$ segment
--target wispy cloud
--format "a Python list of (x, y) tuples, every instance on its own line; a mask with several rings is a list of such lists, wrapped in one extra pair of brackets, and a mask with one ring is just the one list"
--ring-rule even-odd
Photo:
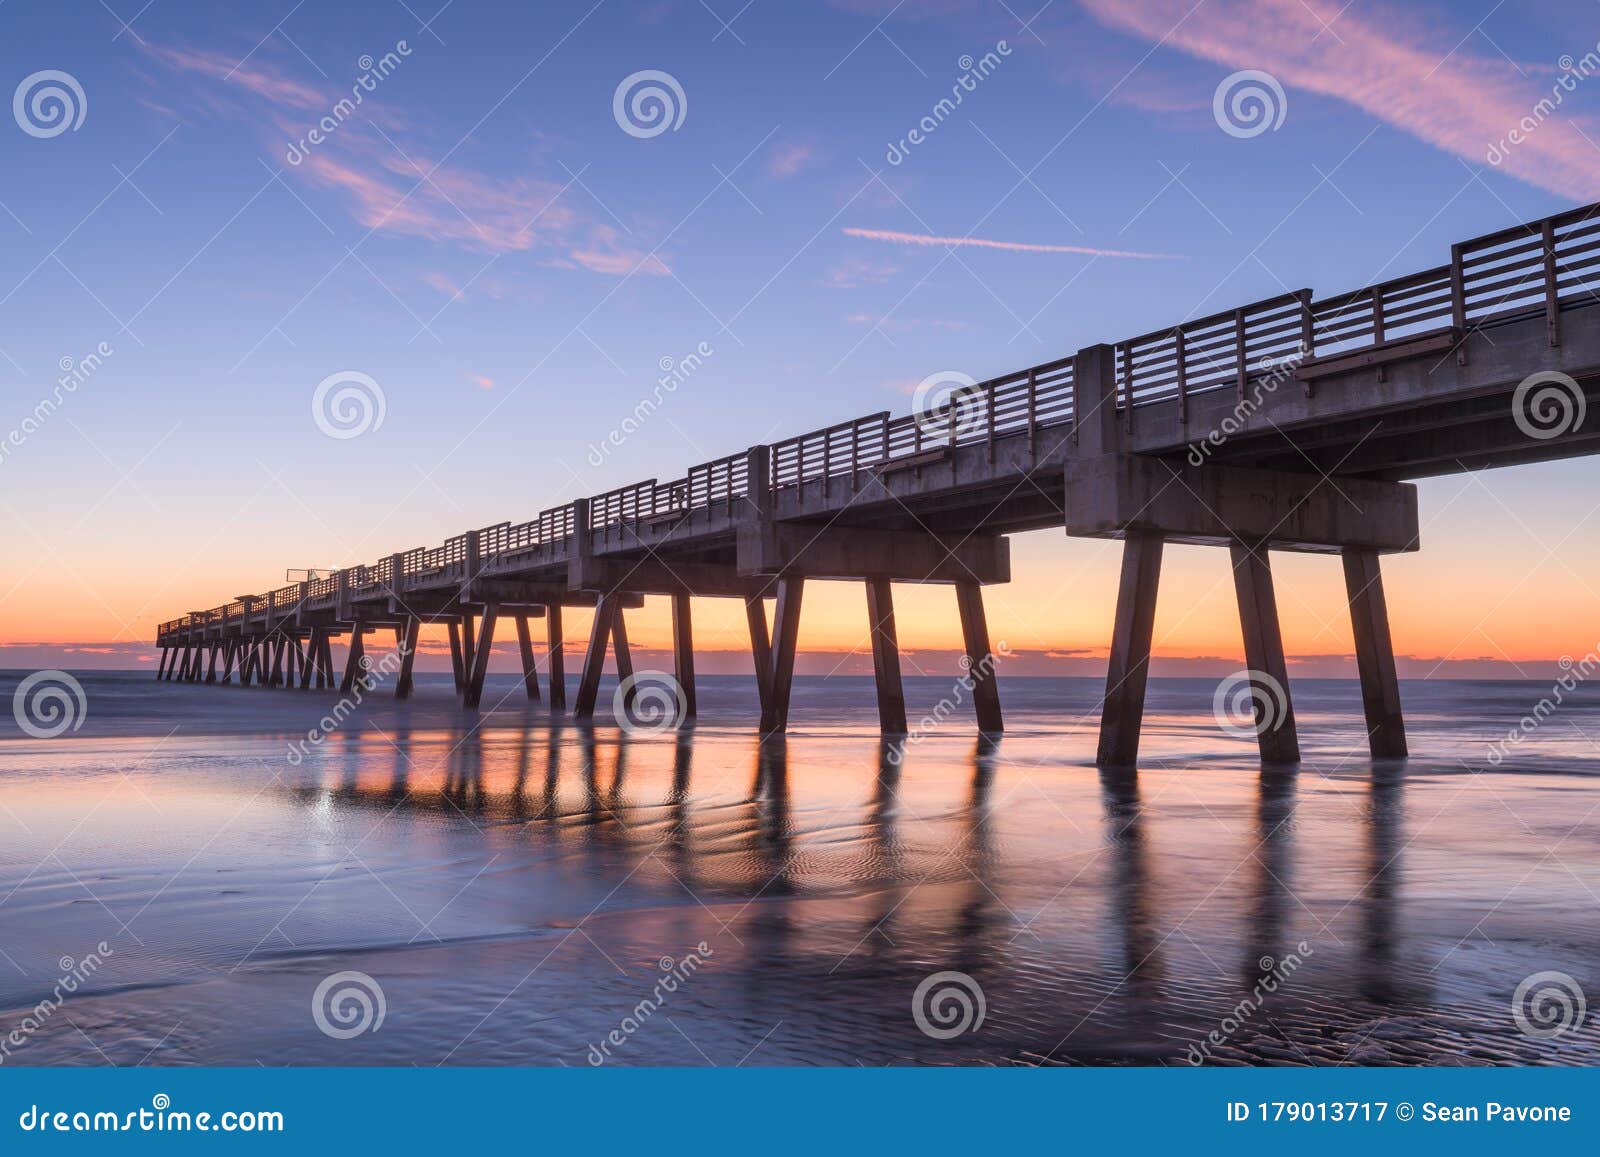
[(571, 250), (567, 255), (568, 262), (592, 272), (621, 276), (632, 273), (662, 276), (670, 274), (670, 269), (659, 256), (624, 243), (614, 229), (601, 225), (592, 230), (592, 244)]
[[(1401, 130), (1477, 165), (1485, 163), (1492, 148), (1551, 96), (1552, 80), (1540, 70), (1521, 68), (1502, 57), (1479, 54), (1467, 27), (1427, 27), (1417, 10), (1365, 5), (1344, 10), (1333, 0), (1214, 0), (1196, 7), (1191, 0), (1084, 0), (1085, 7), (1105, 25), (1231, 69), (1265, 68), (1284, 84), (1344, 101)], [(1583, 201), (1592, 198), (1600, 184), (1600, 124), (1558, 111), (1507, 153), (1500, 168), (1538, 187)], [(1572, 54), (1580, 55), (1594, 44), (1594, 34), (1573, 32)]]
[[(548, 264), (614, 275), (669, 272), (663, 261), (618, 243), (613, 228), (586, 216), (563, 197), (564, 183), (515, 172), (494, 174), (474, 169), (457, 156), (441, 168), (424, 145), (414, 141), (388, 100), (378, 97), (362, 102), (358, 114), (344, 119), (318, 144), (284, 168), (284, 175), (336, 194), (356, 223), (375, 232), (403, 235), (498, 254), (537, 250), (554, 253)], [(144, 51), (170, 71), (195, 80), (192, 104), (216, 115), (253, 120), (282, 157), (289, 141), (302, 141), (312, 126), (327, 121), (336, 103), (349, 94), (290, 75), (259, 56), (242, 65), (220, 53), (147, 44)]]
[(200, 75), (212, 80), (235, 84), (271, 102), (307, 111), (325, 112), (329, 102), (325, 95), (315, 87), (282, 75), (267, 66), (255, 62), (241, 63), (216, 52), (166, 47), (144, 41), (142, 45), (145, 51), (171, 68)]
[(854, 289), (866, 285), (883, 284), (899, 273), (899, 268), (891, 263), (848, 256), (830, 268), (825, 275), (825, 284), (835, 289)]
[(814, 160), (815, 152), (811, 145), (800, 143), (791, 143), (775, 146), (767, 162), (767, 174), (775, 179), (785, 179), (796, 175), (809, 165)]
[(995, 240), (972, 237), (952, 237), (845, 226), (842, 231), (849, 236), (899, 245), (922, 247), (970, 247), (1019, 252), (1091, 255), (1101, 257), (1155, 260), (1181, 260), (1177, 255), (1081, 246)]

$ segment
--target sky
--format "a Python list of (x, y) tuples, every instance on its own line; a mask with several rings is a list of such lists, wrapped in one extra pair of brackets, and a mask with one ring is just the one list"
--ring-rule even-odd
[[(916, 383), (940, 371), (985, 378), (1301, 286), (1328, 295), (1447, 261), (1450, 243), (1591, 200), (1600, 188), (1599, 68), (1600, 5), (1313, 0), (1078, 0), (586, 3), (10, 0), (0, 5), (0, 95), (15, 94), (0, 146), (0, 667), (148, 665), (158, 622), (284, 583), (288, 568), (348, 566), (650, 477), (681, 478), (689, 465), (877, 410), (907, 412)], [(1384, 561), (1401, 674), (1528, 674), (1600, 647), (1596, 468), (1582, 460), (1421, 482), (1422, 550)], [(1042, 530), (1013, 539), (1013, 583), (987, 591), (991, 633), (1025, 658), (1018, 670), (1087, 674), (1103, 669), (1120, 547)], [(1156, 673), (1231, 671), (1242, 651), (1226, 551), (1169, 548), (1154, 642)], [(1303, 673), (1350, 673), (1351, 639), (1337, 560), (1280, 554), (1274, 561), (1286, 645)], [(813, 667), (858, 669), (867, 649), (864, 593), (848, 584), (811, 584), (800, 635)], [(952, 593), (932, 587), (897, 589), (900, 636), (912, 671), (959, 645)], [(738, 607), (698, 603), (697, 643), (732, 654), (747, 644)], [(663, 373), (693, 353), (700, 361), (648, 419), (612, 440)], [(1225, 99), (1246, 70), (1267, 74), (1265, 121)], [(668, 642), (666, 610), (654, 599), (629, 627), (646, 651)], [(349, 388), (382, 409), (348, 411), (332, 402)]]

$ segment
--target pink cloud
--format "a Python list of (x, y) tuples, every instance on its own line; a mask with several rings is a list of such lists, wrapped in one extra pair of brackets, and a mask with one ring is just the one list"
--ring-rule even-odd
[[(1083, 0), (1101, 23), (1231, 69), (1265, 68), (1283, 84), (1341, 100), (1428, 143), (1478, 165), (1486, 162), (1492, 149), (1552, 94), (1552, 81), (1524, 76), (1506, 59), (1475, 54), (1463, 28), (1430, 30), (1416, 23), (1416, 11), (1365, 7), (1343, 11), (1331, 0), (1217, 0), (1195, 7), (1190, 0)], [(1542, 189), (1587, 201), (1600, 185), (1600, 154), (1590, 142), (1600, 128), (1557, 109), (1515, 146), (1504, 150), (1502, 169)], [(1322, 31), (1327, 20), (1336, 35)]]
[(456, 241), (494, 252), (526, 251), (548, 236), (563, 234), (577, 224), (575, 213), (553, 202), (561, 187), (548, 182), (497, 179), (463, 169), (435, 170), (427, 160), (415, 156), (415, 167), (397, 156), (378, 159), (376, 166), (358, 150), (340, 155), (326, 149), (309, 154), (299, 168), (314, 184), (342, 193), (351, 204), (354, 218), (368, 228), (444, 241)]
[(636, 273), (651, 275), (669, 275), (671, 270), (658, 256), (621, 243), (615, 230), (606, 226), (598, 226), (593, 231), (589, 245), (571, 250), (567, 255), (568, 263), (592, 272), (620, 276)]
[(777, 146), (768, 160), (767, 169), (768, 174), (777, 179), (784, 179), (796, 175), (814, 159), (814, 151), (810, 145), (797, 143)]
[(486, 376), (476, 375), (471, 380), (481, 388), (486, 390), (494, 388), (495, 383), (492, 378)]
[(833, 288), (851, 289), (870, 284), (880, 284), (887, 281), (899, 272), (898, 267), (889, 263), (867, 260), (852, 256), (845, 259), (829, 269), (825, 277), (825, 283)]
[(315, 88), (279, 74), (267, 66), (253, 60), (242, 63), (217, 53), (164, 47), (144, 42), (144, 49), (171, 68), (238, 85), (273, 103), (308, 111), (325, 112), (331, 103), (327, 96)]
[(950, 237), (875, 229), (845, 227), (842, 231), (849, 236), (889, 243), (917, 247), (975, 247), (1018, 252), (1082, 254), (1105, 257), (1163, 260), (1179, 259), (1172, 255), (1081, 246), (1005, 241), (968, 237)]
[(146, 51), (157, 61), (182, 74), (198, 77), (197, 98), (214, 112), (240, 114), (238, 95), (257, 98), (242, 105), (245, 116), (254, 111), (278, 156), (284, 156), (288, 141), (299, 143), (284, 173), (339, 195), (356, 221), (367, 228), (498, 253), (530, 250), (540, 245), (572, 245), (572, 236), (586, 225), (576, 211), (560, 201), (561, 183), (528, 177), (500, 177), (473, 170), (456, 158), (440, 168), (424, 149), (395, 139), (402, 123), (378, 96), (361, 104), (359, 114), (340, 121), (319, 143), (307, 145), (307, 135), (349, 92), (330, 85), (327, 91), (284, 75), (265, 62), (253, 59), (243, 64), (217, 53), (146, 45)]

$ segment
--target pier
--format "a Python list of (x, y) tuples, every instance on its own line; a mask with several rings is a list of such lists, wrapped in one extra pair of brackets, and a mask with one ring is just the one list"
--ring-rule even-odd
[[(499, 524), (171, 620), (158, 628), (159, 680), (349, 690), (362, 672), (366, 635), (392, 631), (401, 657), (393, 694), (408, 697), (419, 630), (433, 624), (447, 628), (457, 689), (466, 707), (478, 707), (493, 641), (515, 627), (528, 697), (566, 711), (564, 607), (594, 608), (571, 716), (592, 719), (608, 653), (621, 679), (632, 674), (625, 615), (649, 594), (672, 599), (674, 672), (690, 719), (696, 708), (691, 610), (695, 597), (739, 598), (747, 610), (763, 734), (786, 728), (804, 589), (813, 580), (862, 583), (867, 599), (880, 727), (889, 736), (907, 730), (892, 584), (950, 585), (980, 732), (1004, 729), (981, 589), (1010, 579), (1009, 534), (1050, 528), (1124, 542), (1097, 759), (1110, 768), (1136, 764), (1163, 547), (1167, 542), (1213, 545), (1230, 551), (1263, 763), (1294, 764), (1300, 755), (1270, 560), (1276, 550), (1341, 556), (1372, 756), (1399, 758), (1408, 753), (1379, 558), (1420, 548), (1415, 478), (1594, 453), (1600, 443), (1600, 299), (1586, 280), (1600, 264), (1600, 204), (1454, 244), (1445, 265), (1328, 297), (1301, 289), (954, 389), (940, 406), (916, 415), (877, 413), (693, 466), (678, 480), (651, 479), (545, 510), (526, 522)], [(542, 620), (548, 687), (541, 692), (533, 627)], [(349, 644), (343, 671), (334, 669), (332, 641)]]

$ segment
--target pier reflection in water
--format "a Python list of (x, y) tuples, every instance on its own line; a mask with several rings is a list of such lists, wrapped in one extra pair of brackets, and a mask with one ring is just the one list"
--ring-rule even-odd
[[(337, 734), (301, 768), (268, 788), (176, 749), (136, 775), (173, 824), (167, 850), (139, 846), (136, 873), (108, 906), (139, 936), (118, 946), (119, 993), (79, 997), (76, 1017), (110, 1058), (152, 1048), (151, 1026), (176, 1027), (152, 1059), (242, 1063), (258, 1057), (314, 1063), (739, 1063), (1028, 1062), (1104, 1063), (1425, 1061), (1459, 1054), (1491, 1061), (1600, 1059), (1590, 1029), (1553, 1044), (1521, 1038), (1508, 1012), (1509, 991), (1528, 973), (1595, 956), (1595, 920), (1569, 920), (1552, 945), (1548, 924), (1500, 912), (1509, 870), (1529, 875), (1551, 907), (1593, 912), (1577, 898), (1600, 881), (1541, 863), (1542, 845), (1487, 819), (1495, 805), (1445, 769), (1372, 764), (1265, 774), (1226, 762), (1116, 773), (1062, 760), (1050, 736), (940, 737), (904, 746), (854, 728), (769, 739), (710, 729), (636, 739), (610, 728), (414, 729), (392, 722)], [(381, 982), (390, 1012), (381, 1032), (342, 1042), (320, 1034), (305, 1013), (308, 994), (325, 975), (351, 968)], [(250, 803), (199, 866), (231, 857), (227, 904), (188, 887), (160, 887), (200, 841), (199, 803), (223, 795)], [(1569, 784), (1552, 775), (1517, 782), (1518, 808), (1533, 827), (1563, 807)], [(30, 1045), (37, 1060), (93, 1060), (75, 1033), (47, 1031)], [(931, 975), (954, 974), (967, 1002), (918, 1009), (913, 998)], [(83, 821), (113, 845), (131, 838), (109, 815)], [(34, 954), (45, 960), (74, 929), (58, 927)]]

